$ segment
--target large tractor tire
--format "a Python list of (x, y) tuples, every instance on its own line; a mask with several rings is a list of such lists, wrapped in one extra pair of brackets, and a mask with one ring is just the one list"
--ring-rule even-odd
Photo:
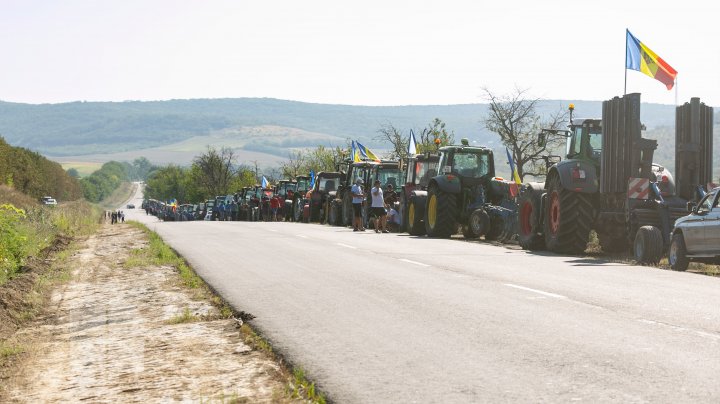
[(425, 215), (425, 228), (428, 236), (438, 238), (448, 238), (456, 231), (458, 225), (456, 220), (457, 214), (457, 210), (456, 195), (450, 194), (442, 191), (438, 186), (434, 185), (429, 190), (426, 204)]
[(580, 254), (586, 249), (592, 224), (594, 220), (595, 211), (592, 196), (587, 194), (570, 191), (562, 187), (559, 176), (553, 175), (548, 179), (546, 211), (544, 223), (545, 243), (548, 250), (559, 253)]
[(399, 200), (399, 205), (398, 212), (400, 219), (399, 232), (403, 233), (407, 231), (408, 221), (408, 208), (409, 206), (406, 200), (405, 194), (404, 190), (401, 190)]
[(634, 245), (634, 253), (635, 259), (638, 263), (656, 265), (660, 260), (663, 254), (663, 240), (661, 231), (656, 226), (641, 226), (638, 230), (635, 236)]
[(412, 197), (408, 206), (407, 213), (407, 231), (410, 235), (419, 236), (425, 234), (424, 216), (425, 214), (425, 199)]
[(341, 206), (339, 202), (333, 199), (330, 203), (327, 223), (332, 226), (337, 226), (342, 224), (342, 218), (340, 217), (341, 213)]
[(468, 239), (473, 239), (478, 238), (483, 235), (487, 234), (490, 229), (491, 223), (490, 215), (483, 209), (477, 209), (471, 213), (467, 224), (462, 227), (463, 236)]
[(302, 200), (303, 199), (299, 198), (294, 201), (293, 208), (293, 218), (295, 222), (302, 222), (303, 216), (303, 205)]
[(545, 248), (545, 241), (542, 228), (541, 205), (542, 190), (538, 190), (529, 185), (524, 185), (520, 191), (518, 198), (518, 241), (521, 247), (526, 250), (539, 250)]
[(345, 189), (347, 190), (343, 193), (342, 204), (342, 226), (352, 226), (353, 220), (353, 214), (352, 197), (350, 189)]
[(689, 260), (687, 257), (687, 251), (686, 246), (684, 241), (684, 237), (682, 233), (676, 233), (672, 238), (668, 256), (668, 259), (671, 269), (678, 271), (686, 271), (689, 265)]

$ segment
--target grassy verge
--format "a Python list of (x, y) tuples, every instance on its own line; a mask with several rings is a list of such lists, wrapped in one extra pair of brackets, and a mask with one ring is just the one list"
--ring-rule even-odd
[(42, 252), (52, 247), (58, 238), (70, 238), (91, 234), (97, 230), (100, 220), (100, 209), (84, 201), (67, 202), (57, 206), (43, 206), (9, 187), (0, 187), (0, 286), (15, 277), (26, 264), (31, 257), (43, 256)]
[[(123, 264), (127, 268), (142, 266), (172, 266), (177, 269), (182, 285), (203, 295), (215, 305), (220, 311), (221, 318), (236, 318), (240, 321), (252, 318), (242, 312), (236, 312), (199, 277), (186, 262), (167, 246), (157, 234), (138, 222), (130, 221), (129, 224), (144, 231), (149, 236), (149, 243), (147, 247), (133, 250), (130, 258)], [(311, 403), (324, 404), (326, 400), (323, 394), (317, 391), (313, 382), (309, 381), (302, 368), (293, 368), (278, 354), (274, 351), (271, 344), (246, 323), (242, 323), (240, 330), (246, 343), (254, 349), (264, 352), (277, 362), (282, 370), (281, 375), (286, 382), (286, 395), (291, 398), (297, 398), (310, 401)], [(202, 320), (186, 309), (183, 313), (168, 320), (175, 324), (198, 321)]]
[(111, 210), (115, 209), (122, 204), (127, 201), (134, 195), (135, 191), (136, 184), (128, 182), (123, 182), (118, 188), (113, 191), (111, 195), (106, 198), (99, 203), (100, 207), (107, 210)]

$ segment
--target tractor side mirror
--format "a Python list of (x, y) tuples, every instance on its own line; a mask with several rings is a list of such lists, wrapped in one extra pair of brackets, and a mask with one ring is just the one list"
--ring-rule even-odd
[(537, 142), (539, 147), (545, 147), (546, 143), (546, 136), (545, 132), (540, 132), (539, 134), (538, 132), (538, 137)]
[(687, 212), (690, 213), (694, 213), (696, 209), (697, 205), (697, 203), (693, 201), (688, 201), (687, 204)]

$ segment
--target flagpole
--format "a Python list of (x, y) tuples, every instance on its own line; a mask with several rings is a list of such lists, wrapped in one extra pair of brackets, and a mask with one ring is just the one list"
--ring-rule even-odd
[(675, 106), (678, 106), (678, 77), (676, 74), (675, 81)]
[(622, 94), (626, 95), (627, 81), (627, 64), (628, 44), (628, 31), (626, 28), (626, 56), (625, 60), (624, 77), (624, 93)]

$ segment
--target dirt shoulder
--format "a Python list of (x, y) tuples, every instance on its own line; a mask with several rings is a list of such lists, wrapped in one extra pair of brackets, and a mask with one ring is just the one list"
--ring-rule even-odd
[(71, 271), (71, 279), (55, 289), (43, 314), (4, 341), (22, 344), (24, 353), (18, 355), (13, 364), (5, 366), (0, 384), (0, 402), (152, 402), (174, 400), (190, 401), (257, 402), (288, 401), (282, 367), (267, 354), (248, 345), (237, 321), (222, 317), (207, 295), (183, 286), (175, 268), (167, 266), (129, 266), (127, 260), (148, 246), (148, 236), (140, 229), (127, 225), (104, 225), (98, 234), (88, 238), (66, 262)]

